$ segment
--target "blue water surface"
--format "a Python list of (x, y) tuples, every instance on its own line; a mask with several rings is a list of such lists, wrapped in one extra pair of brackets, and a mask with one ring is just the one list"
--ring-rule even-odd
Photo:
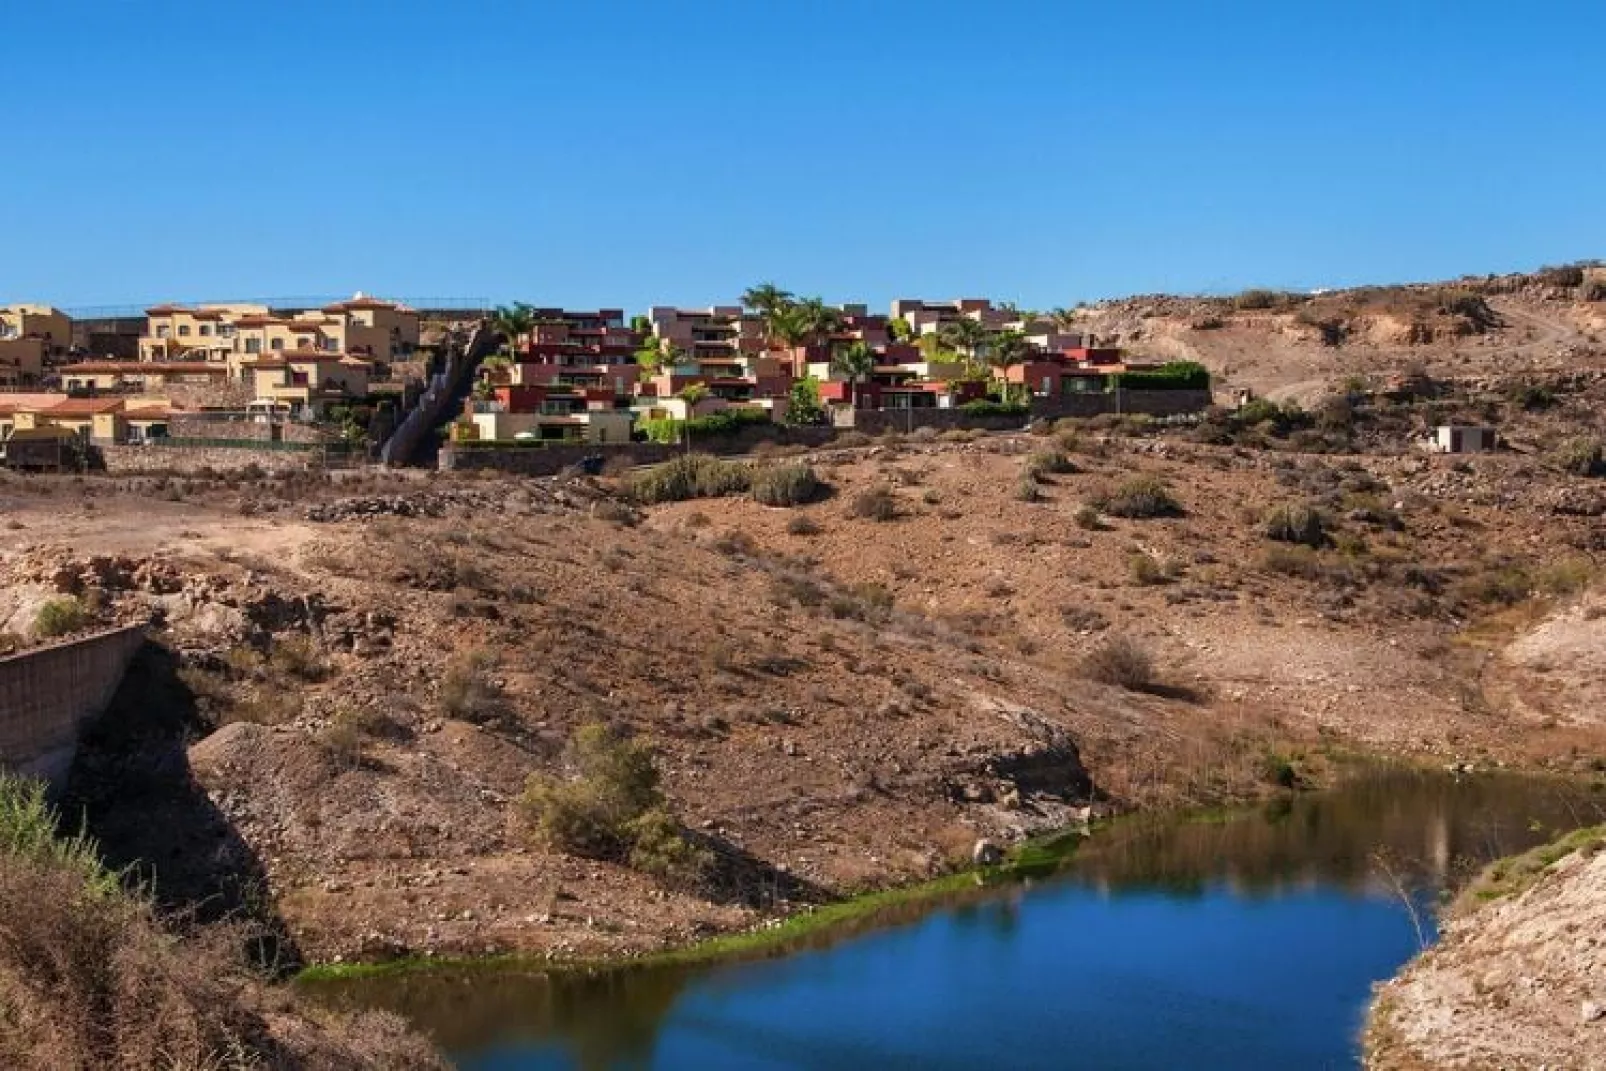
[[(1092, 1068), (1109, 1069), (1348, 1068), (1356, 1064), (1358, 1032), (1372, 983), (1387, 977), (1417, 950), (1415, 931), (1402, 902), (1384, 895), (1311, 887), (1247, 897), (1218, 882), (1195, 896), (1140, 891), (1110, 895), (1079, 883), (1043, 886), (1012, 897), (941, 911), (915, 924), (785, 959), (719, 968), (689, 981), (663, 1019), (649, 1051), (614, 1054), (603, 1066), (670, 1068)], [(496, 1045), (453, 1053), (460, 1067), (477, 1071), (591, 1066), (559, 1038)]]

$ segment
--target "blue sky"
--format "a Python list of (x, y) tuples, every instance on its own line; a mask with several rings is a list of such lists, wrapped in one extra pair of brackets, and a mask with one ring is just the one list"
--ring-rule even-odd
[(1150, 290), (1229, 291), (1252, 285), (1307, 287), (1449, 276), (1606, 255), (1606, 5), (1594, 0), (1535, 3), (1208, 0), (1018, 0), (987, 4), (926, 0), (590, 0), (580, 2), (132, 2), (9, 4), (0, 27), (0, 300), (45, 300), (68, 305), (351, 292), (621, 306), (725, 301), (762, 279), (835, 300), (986, 294), (1040, 307)]

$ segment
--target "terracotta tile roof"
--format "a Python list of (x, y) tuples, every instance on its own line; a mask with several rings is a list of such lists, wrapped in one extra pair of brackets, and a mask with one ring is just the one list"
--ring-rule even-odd
[(152, 362), (130, 361), (86, 361), (62, 366), (60, 370), (61, 374), (113, 374), (144, 375), (213, 373), (227, 375), (227, 367), (221, 363), (189, 361), (164, 361)]
[(158, 419), (169, 417), (175, 413), (170, 407), (147, 407), (125, 411), (123, 415), (128, 419), (133, 420)]
[(126, 403), (121, 399), (89, 398), (70, 398), (41, 411), (42, 414), (54, 417), (88, 416), (121, 411)]
[(179, 312), (188, 312), (189, 310), (183, 306), (168, 304), (156, 305), (145, 310), (147, 315), (154, 316), (168, 315)]
[(0, 414), (7, 414), (19, 411), (36, 411), (46, 409), (67, 399), (67, 395), (60, 393), (43, 392), (45, 393), (9, 393), (0, 395)]

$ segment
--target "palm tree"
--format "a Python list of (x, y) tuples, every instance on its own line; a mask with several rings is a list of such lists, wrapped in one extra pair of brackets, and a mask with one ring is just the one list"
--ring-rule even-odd
[(825, 304), (818, 296), (802, 299), (796, 306), (800, 313), (807, 334), (818, 343), (824, 343), (833, 332), (840, 328), (843, 321), (841, 312)]
[(939, 331), (940, 340), (950, 347), (962, 353), (973, 363), (979, 362), (988, 345), (992, 333), (978, 320), (967, 317), (960, 317), (943, 325)]
[(1010, 389), (1007, 377), (1007, 369), (1023, 362), (1029, 355), (1033, 348), (1023, 333), (1015, 330), (1005, 330), (994, 335), (989, 344), (987, 354), (987, 363), (995, 372), (997, 377), (1003, 384), (1001, 394), (1007, 402)]
[(857, 385), (872, 373), (876, 362), (876, 354), (864, 341), (858, 340), (843, 348), (833, 355), (831, 362), (832, 370), (846, 378), (850, 387), (849, 403), (851, 407), (856, 408), (857, 398)]
[(1077, 310), (1058, 307), (1049, 312), (1049, 318), (1062, 330), (1069, 328), (1077, 318)]
[(634, 355), (637, 364), (643, 374), (649, 377), (656, 376), (666, 367), (672, 367), (684, 357), (684, 351), (671, 342), (650, 336), (645, 339)]
[(491, 328), (505, 337), (507, 350), (510, 356), (516, 356), (518, 340), (524, 334), (532, 330), (535, 325), (534, 307), (522, 302), (516, 302), (510, 306), (496, 306), (491, 319)]
[(766, 319), (778, 309), (793, 304), (793, 293), (780, 288), (772, 282), (765, 282), (749, 288), (741, 295), (741, 302), (744, 307), (764, 315)]
[(766, 331), (771, 342), (778, 341), (789, 347), (799, 345), (810, 334), (810, 326), (802, 305), (787, 304), (778, 307), (766, 315)]

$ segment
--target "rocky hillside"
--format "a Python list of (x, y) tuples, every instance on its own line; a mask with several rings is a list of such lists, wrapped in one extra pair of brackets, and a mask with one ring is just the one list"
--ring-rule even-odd
[(1399, 977), (1379, 988), (1368, 1031), (1368, 1066), (1383, 1071), (1446, 1068), (1530, 1067), (1587, 1068), (1606, 1066), (1606, 851), (1606, 831), (1598, 828), (1574, 834), (1556, 844), (1496, 865), (1463, 899), (1462, 909), (1445, 925), (1440, 943), (1413, 962)]
[[(781, 908), (947, 871), (984, 838), (1005, 844), (1100, 809), (1233, 799), (1323, 779), (1335, 747), (1581, 770), (1601, 748), (1597, 710), (1526, 682), (1556, 671), (1522, 644), (1566, 644), (1595, 619), (1578, 599), (1593, 575), (1599, 483), (1520, 454), (1459, 461), (1397, 452), (1330, 457), (1293, 452), (1271, 431), (1253, 447), (1181, 429), (1070, 424), (1056, 434), (898, 439), (805, 454), (828, 490), (809, 506), (777, 510), (740, 496), (634, 508), (614, 480), (478, 480), (351, 473), (338, 481), (289, 476), (0, 481), (15, 540), (0, 561), (0, 617), (27, 628), (43, 602), (70, 598), (92, 623), (149, 616), (164, 643), (143, 662), (80, 768), (76, 793), (119, 858), (154, 867), (158, 891), (175, 903), (271, 905), (286, 941), (313, 958), (520, 949), (559, 957), (629, 952), (752, 923)], [(532, 774), (563, 777), (574, 732), (597, 721), (627, 729), (654, 747), (671, 809), (720, 867), (696, 888), (658, 882), (635, 869), (554, 851), (532, 837), (515, 804)]]
[(1218, 386), (1308, 402), (1347, 378), (1370, 375), (1384, 378), (1417, 371), (1445, 377), (1535, 376), (1602, 367), (1606, 338), (1606, 268), (1579, 268), (1520, 275), (1467, 278), (1446, 283), (1327, 291), (1312, 294), (1254, 290), (1227, 298), (1137, 297), (1102, 302), (1079, 309), (1075, 326), (1152, 358), (1200, 360), (1218, 375)]

